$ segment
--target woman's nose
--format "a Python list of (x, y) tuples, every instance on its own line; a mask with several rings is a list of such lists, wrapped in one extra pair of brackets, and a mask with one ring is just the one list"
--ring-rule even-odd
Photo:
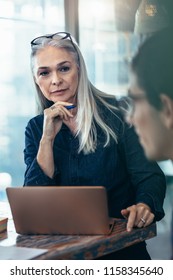
[(52, 76), (52, 84), (54, 85), (58, 85), (62, 83), (62, 79), (60, 75), (57, 74), (59, 73), (54, 73)]

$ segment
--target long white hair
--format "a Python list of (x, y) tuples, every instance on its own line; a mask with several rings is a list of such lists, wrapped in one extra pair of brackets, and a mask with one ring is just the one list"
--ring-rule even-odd
[[(72, 44), (71, 40), (67, 39), (57, 38), (57, 35), (55, 39), (47, 38), (43, 38), (39, 44), (32, 46), (31, 59), (31, 66), (33, 78), (34, 78), (35, 57), (38, 51), (47, 47), (48, 46), (52, 46), (58, 48), (62, 48), (73, 56), (79, 69), (79, 80), (77, 92), (77, 111), (76, 120), (77, 132), (76, 134), (79, 138), (79, 147), (78, 152), (82, 151), (86, 154), (94, 152), (97, 146), (97, 133), (96, 124), (100, 127), (105, 135), (105, 140), (104, 147), (110, 143), (110, 139), (113, 138), (117, 143), (117, 135), (108, 124), (106, 124), (103, 118), (99, 113), (98, 106), (98, 102), (109, 109), (112, 113), (116, 115), (118, 108), (114, 105), (110, 103), (110, 99), (113, 100), (114, 96), (105, 93), (99, 90), (89, 81), (88, 77), (85, 63), (83, 57), (77, 44), (74, 39)], [(37, 84), (34, 81), (37, 92), (38, 109), (38, 113), (43, 113), (44, 109), (50, 107), (53, 103), (45, 98)]]

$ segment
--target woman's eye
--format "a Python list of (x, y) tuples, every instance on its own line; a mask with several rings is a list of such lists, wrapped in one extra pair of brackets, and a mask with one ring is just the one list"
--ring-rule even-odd
[(69, 66), (62, 66), (64, 67), (60, 67), (59, 70), (61, 72), (67, 72), (71, 69), (70, 68)]
[(48, 75), (48, 71), (43, 71), (39, 73), (39, 76), (44, 76)]

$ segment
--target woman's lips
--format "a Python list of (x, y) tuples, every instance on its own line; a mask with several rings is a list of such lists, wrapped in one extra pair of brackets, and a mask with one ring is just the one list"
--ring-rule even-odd
[(67, 90), (65, 89), (59, 89), (61, 90), (56, 90), (49, 92), (52, 94), (59, 94), (64, 92), (65, 91)]

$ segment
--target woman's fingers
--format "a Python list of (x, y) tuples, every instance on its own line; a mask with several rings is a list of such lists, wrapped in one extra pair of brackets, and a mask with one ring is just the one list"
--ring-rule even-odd
[(51, 117), (58, 117), (58, 115), (61, 119), (65, 119), (67, 122), (68, 118), (72, 118), (73, 116), (73, 115), (70, 110), (69, 110), (64, 106), (59, 104), (55, 104), (49, 108), (49, 112)]
[(151, 211), (149, 206), (143, 203), (139, 203), (135, 205), (134, 205), (122, 210), (121, 213), (124, 217), (128, 219), (127, 222), (127, 231), (131, 231), (133, 227), (139, 227), (137, 228), (145, 227), (152, 223), (154, 219), (155, 216), (154, 215)]

